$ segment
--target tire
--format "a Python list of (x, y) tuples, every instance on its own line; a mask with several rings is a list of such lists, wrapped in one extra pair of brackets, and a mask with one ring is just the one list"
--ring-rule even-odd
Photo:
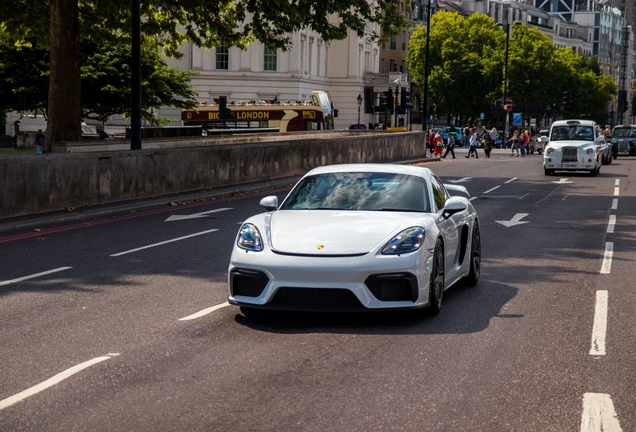
[(542, 155), (543, 151), (542, 149), (538, 149), (537, 151), (539, 155)]
[(469, 286), (473, 286), (477, 284), (480, 276), (481, 266), (481, 243), (480, 230), (478, 222), (475, 222), (473, 227), (471, 239), (470, 252), (470, 267), (469, 274), (464, 279), (465, 284)]
[(544, 168), (544, 172), (546, 176), (550, 176), (554, 174), (554, 170), (552, 169), (550, 169)]
[(612, 164), (613, 158), (613, 154), (611, 153), (609, 153), (608, 158), (608, 164)]
[(590, 170), (590, 176), (593, 177), (597, 175), (600, 171), (600, 166)]
[(430, 275), (429, 290), (429, 304), (428, 311), (430, 315), (435, 316), (440, 313), (442, 306), (442, 300), (444, 292), (444, 253), (442, 243), (440, 239), (438, 239), (435, 246), (433, 257), (433, 262)]

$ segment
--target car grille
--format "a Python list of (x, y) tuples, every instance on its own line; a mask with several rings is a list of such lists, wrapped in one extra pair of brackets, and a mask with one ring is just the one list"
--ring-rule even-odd
[(562, 150), (562, 162), (577, 162), (578, 160), (578, 148), (576, 147), (563, 147)]
[(257, 297), (261, 295), (266, 286), (269, 281), (269, 279), (263, 272), (244, 269), (232, 269), (230, 279), (231, 287), (231, 291), (234, 296), (238, 295), (250, 297)]
[(365, 284), (374, 296), (381, 301), (408, 301), (415, 302), (418, 297), (417, 277), (409, 273), (397, 273), (395, 274), (383, 274), (373, 275), (367, 278)]
[(293, 309), (343, 311), (365, 310), (364, 307), (353, 293), (347, 289), (321, 288), (311, 288), (281, 287), (268, 305), (275, 308), (286, 309), (286, 308)]

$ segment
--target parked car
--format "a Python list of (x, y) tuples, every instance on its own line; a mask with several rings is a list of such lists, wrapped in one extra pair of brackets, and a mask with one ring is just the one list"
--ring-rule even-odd
[(448, 139), (448, 135), (451, 131), (456, 133), (455, 137), (457, 144), (457, 146), (461, 146), (463, 139), (462, 129), (460, 127), (449, 126), (445, 127), (441, 130), (441, 135), (443, 139), (445, 144), (447, 144)]
[(469, 285), (477, 284), (481, 268), (481, 241), (478, 214), (466, 196), (451, 196), (450, 191), (468, 195), (465, 187), (444, 184), (429, 168), (389, 164), (344, 164), (316, 168), (307, 173), (294, 187), (280, 205), (276, 196), (265, 197), (259, 203), (268, 211), (248, 218), (242, 225), (234, 242), (228, 270), (229, 304), (240, 306), (248, 312), (253, 309), (292, 310), (362, 311), (428, 308), (434, 314), (440, 312), (444, 291), (462, 279)]
[(540, 130), (538, 134), (535, 139), (530, 141), (530, 146), (529, 150), (530, 154), (534, 154), (535, 150), (540, 156), (543, 152), (545, 147), (549, 141), (548, 135), (549, 131), (547, 130)]
[(625, 125), (621, 125), (615, 126), (612, 132), (613, 156), (616, 159), (619, 155), (624, 156), (636, 156), (636, 125), (631, 125), (627, 124)]
[(544, 169), (545, 175), (552, 175), (556, 171), (588, 171), (592, 177), (599, 174), (604, 152), (608, 152), (608, 147), (603, 136), (599, 133), (597, 125), (593, 120), (561, 120), (553, 123), (550, 130), (549, 141), (544, 153)]

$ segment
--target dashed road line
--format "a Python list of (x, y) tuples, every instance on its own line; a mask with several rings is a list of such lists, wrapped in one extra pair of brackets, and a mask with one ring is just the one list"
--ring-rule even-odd
[(612, 202), (611, 210), (617, 210), (618, 203), (618, 199), (613, 199)]
[(620, 188), (619, 187), (615, 187), (614, 190), (614, 196), (619, 196), (620, 192)]
[(516, 180), (517, 180), (516, 176), (515, 178), (513, 178), (503, 183), (506, 184), (510, 183), (512, 182)]
[(119, 353), (109, 353), (108, 355), (95, 358), (70, 368), (58, 374), (35, 386), (21, 392), (15, 395), (0, 401), (0, 410), (1, 410), (57, 384), (75, 374), (93, 365), (112, 358), (119, 355)]
[(609, 220), (606, 232), (609, 233), (614, 233), (614, 230), (616, 222), (616, 216), (614, 215), (610, 215), (609, 218)]
[(594, 319), (591, 344), (590, 355), (606, 355), (606, 336), (607, 326), (608, 304), (608, 290), (600, 290), (596, 292), (596, 299)]
[(616, 413), (610, 395), (597, 393), (586, 393), (583, 398), (583, 406), (580, 432), (622, 432), (622, 430)]
[(131, 253), (136, 252), (147, 249), (182, 240), (218, 231), (218, 229), (207, 230), (202, 232), (196, 233), (181, 237), (161, 242), (141, 247), (125, 251), (110, 255), (112, 257), (116, 257)]
[(179, 319), (179, 321), (193, 320), (194, 319), (199, 318), (215, 311), (224, 307), (229, 306), (229, 302), (224, 302), (224, 303), (208, 308), (207, 308), (189, 316), (182, 318)]
[(496, 186), (484, 192), (483, 193), (483, 194), (487, 194), (499, 188), (500, 188), (499, 184), (498, 186)]
[(67, 270), (73, 268), (71, 267), (61, 267), (55, 269), (30, 275), (14, 279), (0, 282), (0, 286), (3, 286), (31, 279), (50, 274)]
[(603, 274), (610, 274), (611, 267), (613, 256), (613, 251), (614, 243), (612, 242), (606, 242), (606, 244), (603, 261), (600, 273)]

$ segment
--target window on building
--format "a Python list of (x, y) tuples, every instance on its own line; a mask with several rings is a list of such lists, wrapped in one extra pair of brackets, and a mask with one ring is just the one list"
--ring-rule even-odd
[(390, 59), (389, 62), (389, 72), (396, 72), (397, 70), (397, 68), (396, 59)]
[(385, 59), (383, 58), (380, 59), (379, 68), (379, 73), (385, 73)]
[(365, 72), (367, 72), (371, 71), (370, 66), (370, 52), (365, 52)]
[(220, 45), (216, 50), (216, 70), (228, 70), (229, 66), (229, 53), (228, 48), (224, 45)]
[(402, 73), (406, 71), (406, 65), (405, 60), (401, 60), (400, 68), (400, 72), (402, 72)]
[(402, 39), (401, 44), (402, 42), (402, 48), (401, 46), (402, 51), (406, 51), (406, 31), (403, 31), (402, 34)]
[(277, 71), (277, 49), (274, 49), (266, 47), (264, 49), (264, 71)]
[(397, 44), (397, 37), (396, 35), (392, 35), (391, 37), (390, 44), (390, 49), (392, 50), (396, 50)]

